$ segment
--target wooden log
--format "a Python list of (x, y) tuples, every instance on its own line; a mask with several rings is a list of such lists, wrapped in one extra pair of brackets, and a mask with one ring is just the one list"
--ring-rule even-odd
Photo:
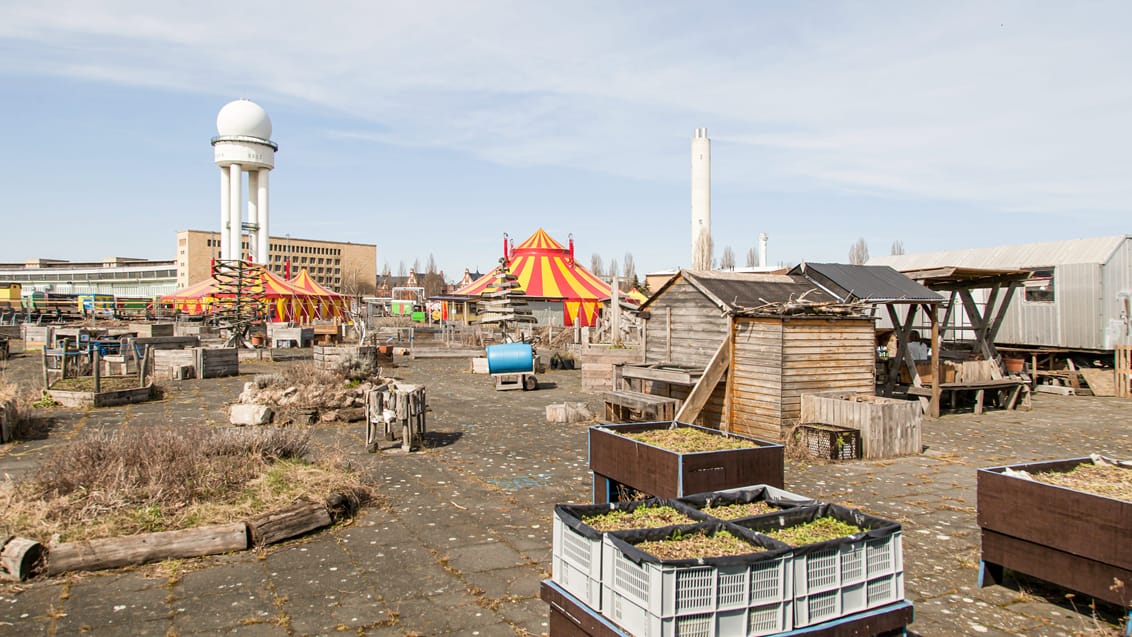
[(43, 546), (34, 540), (18, 537), (10, 537), (1, 545), (0, 554), (0, 580), (19, 581), (24, 581), (43, 568)]
[(310, 502), (301, 502), (294, 505), (250, 518), (246, 521), (251, 544), (255, 546), (262, 546), (278, 542), (304, 534), (313, 530), (331, 525), (331, 516), (324, 505)]
[(229, 524), (204, 526), (189, 529), (59, 544), (48, 546), (47, 575), (54, 575), (73, 570), (94, 570), (141, 564), (173, 558), (186, 558), (244, 550), (248, 547), (247, 528), (243, 521)]

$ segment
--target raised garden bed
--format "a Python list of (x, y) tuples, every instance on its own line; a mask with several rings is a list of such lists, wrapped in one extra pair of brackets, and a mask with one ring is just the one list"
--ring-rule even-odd
[(897, 523), (833, 504), (824, 503), (817, 506), (788, 509), (776, 515), (763, 516), (736, 523), (741, 526), (791, 545), (793, 577), (793, 627), (798, 628), (813, 625), (899, 602), (904, 596), (901, 526)]
[(816, 500), (765, 485), (752, 487), (733, 489), (716, 492), (697, 494), (678, 499), (677, 503), (695, 509), (709, 517), (725, 521), (736, 521), (761, 515), (775, 514), (787, 509), (800, 506), (814, 506), (820, 504)]
[[(126, 377), (101, 377), (100, 382), (100, 393), (93, 392), (93, 380), (89, 378), (63, 379), (53, 384), (47, 393), (57, 402), (67, 407), (83, 408), (88, 407), (102, 407), (145, 402), (153, 398), (154, 392), (152, 384), (141, 387), (137, 386), (138, 379), (135, 375)], [(85, 385), (74, 383), (82, 380), (90, 380), (89, 388)]]
[[(783, 445), (732, 434), (727, 436), (718, 431), (684, 423), (664, 421), (647, 423), (605, 424), (589, 427), (590, 468), (594, 473), (594, 503), (617, 500), (616, 486), (623, 485), (652, 496), (667, 498), (677, 498), (693, 494), (763, 484), (781, 488), (783, 484)], [(740, 448), (700, 451), (676, 451), (629, 437), (631, 435), (653, 432), (665, 433), (673, 424), (677, 429), (686, 428), (728, 444), (739, 442)]]
[(594, 505), (556, 505), (553, 523), (552, 556), (553, 580), (597, 610), (601, 609), (602, 563), (602, 540), (606, 532), (693, 524), (709, 519), (702, 514), (679, 504), (656, 498), (641, 501)]
[[(977, 473), (978, 523), (981, 531), (982, 553), (979, 580), (980, 587), (1001, 582), (1004, 568), (1015, 571), (1127, 608), (1132, 595), (1132, 551), (1128, 548), (1132, 533), (1132, 501), (1029, 479), (1013, 472), (1024, 472), (1034, 476), (1046, 472), (1067, 473), (1094, 460), (1084, 457), (981, 469)], [(1113, 589), (1114, 580), (1124, 581), (1124, 588)]]
[[(602, 614), (635, 635), (766, 635), (789, 630), (792, 624), (790, 613), (791, 553), (785, 545), (737, 526), (721, 522), (706, 522), (693, 526), (606, 533), (603, 546)], [(708, 557), (711, 545), (720, 542), (726, 555)], [(684, 544), (691, 552), (683, 552)]]

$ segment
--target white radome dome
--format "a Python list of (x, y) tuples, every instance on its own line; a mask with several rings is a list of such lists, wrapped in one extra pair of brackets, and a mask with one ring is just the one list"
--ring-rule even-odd
[(272, 129), (271, 121), (265, 110), (250, 100), (242, 99), (227, 103), (218, 113), (216, 123), (219, 136), (244, 136), (270, 140)]

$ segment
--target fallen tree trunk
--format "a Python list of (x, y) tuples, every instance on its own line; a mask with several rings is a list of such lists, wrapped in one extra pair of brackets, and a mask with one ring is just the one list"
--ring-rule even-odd
[(301, 502), (294, 505), (250, 518), (246, 521), (252, 546), (263, 546), (285, 540), (331, 524), (331, 516), (324, 505), (308, 502)]
[(43, 546), (34, 540), (17, 537), (8, 537), (0, 546), (0, 579), (12, 581), (22, 581), (27, 579), (42, 567)]
[(47, 574), (53, 575), (72, 570), (94, 570), (141, 564), (173, 558), (185, 558), (239, 551), (248, 548), (247, 529), (243, 521), (229, 524), (205, 526), (183, 530), (153, 533), (59, 544), (48, 547)]

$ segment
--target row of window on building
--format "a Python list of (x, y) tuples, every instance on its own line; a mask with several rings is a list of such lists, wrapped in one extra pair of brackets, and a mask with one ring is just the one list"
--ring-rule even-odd
[[(303, 244), (279, 244), (271, 243), (269, 246), (269, 252), (281, 252), (299, 255), (303, 254), (316, 255), (341, 256), (341, 249), (328, 247), (301, 245)], [(221, 239), (210, 239), (207, 240), (207, 247), (221, 247)], [(243, 249), (247, 250), (247, 242), (242, 240), (241, 245)]]

